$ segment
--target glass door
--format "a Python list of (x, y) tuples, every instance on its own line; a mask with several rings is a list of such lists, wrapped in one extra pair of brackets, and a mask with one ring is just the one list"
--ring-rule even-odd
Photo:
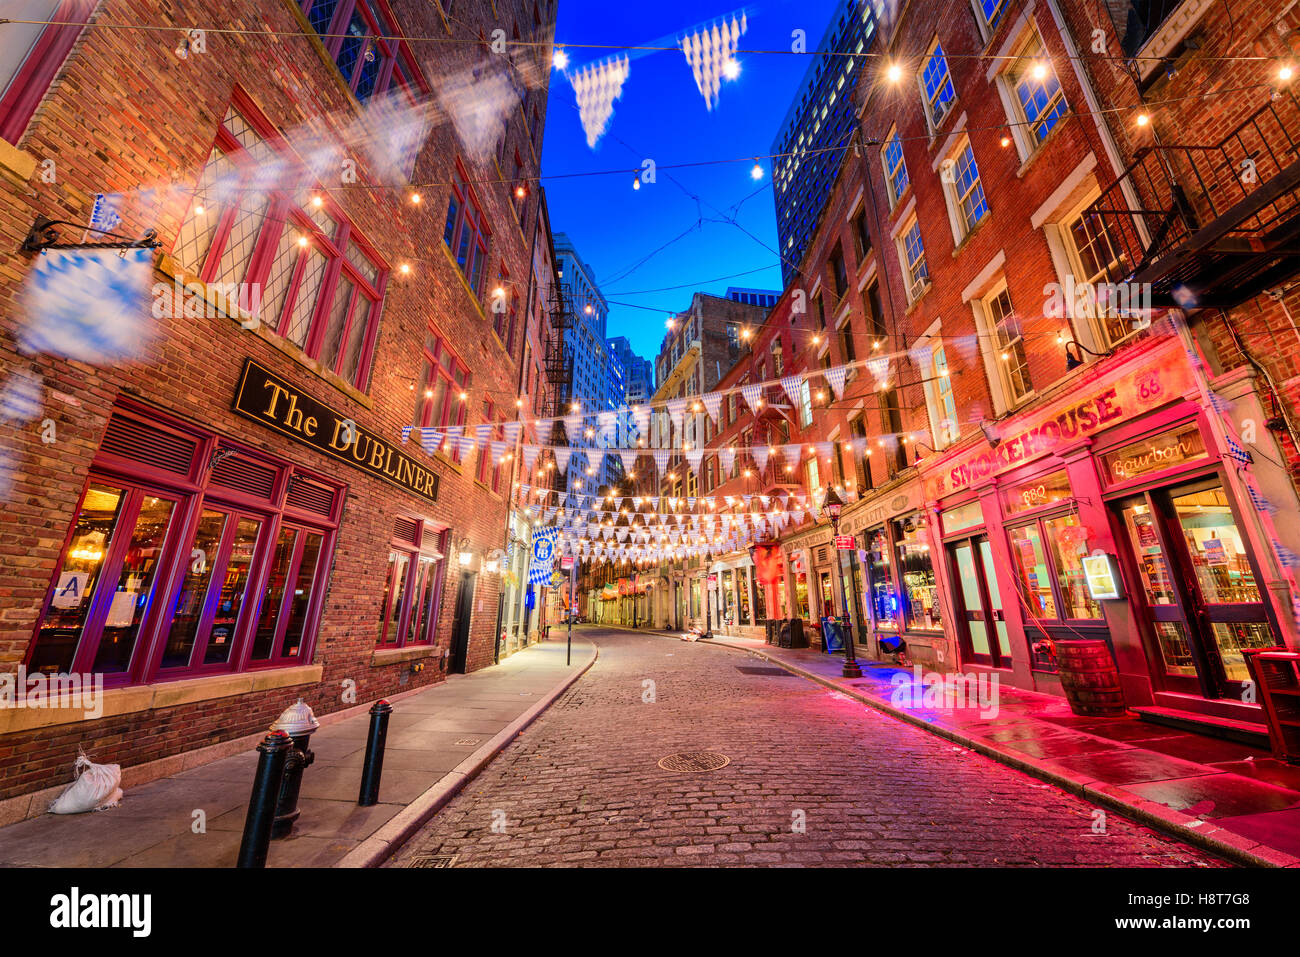
[(1010, 667), (1011, 661), (1008, 634), (990, 544), (985, 535), (948, 544), (948, 552), (958, 589), (959, 610), (956, 619), (963, 624), (961, 635), (964, 657), (968, 660), (997, 667)]
[(1242, 650), (1281, 645), (1271, 626), (1254, 567), (1225, 492), (1216, 478), (1169, 489), (1155, 490), (1117, 504), (1118, 512), (1133, 553), (1141, 588), (1135, 597), (1144, 601), (1158, 655), (1149, 656), (1155, 677), (1163, 688), (1214, 697), (1240, 697), (1243, 682), (1249, 678)]

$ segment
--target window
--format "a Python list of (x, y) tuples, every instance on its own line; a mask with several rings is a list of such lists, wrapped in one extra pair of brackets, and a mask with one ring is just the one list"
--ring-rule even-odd
[(910, 631), (942, 631), (942, 622), (936, 577), (930, 559), (930, 551), (922, 533), (918, 515), (891, 523), (893, 540), (896, 544), (896, 566), (898, 571), (899, 597), (905, 628)]
[(925, 290), (929, 283), (928, 269), (918, 221), (914, 216), (911, 223), (904, 231), (899, 241), (899, 254), (907, 277), (909, 301), (916, 301)]
[(808, 492), (812, 494), (819, 490), (821, 485), (818, 460), (815, 455), (806, 462), (806, 475)]
[(942, 449), (956, 440), (959, 432), (955, 397), (944, 346), (941, 340), (935, 339), (921, 350), (927, 356), (922, 368), (922, 372), (935, 449)]
[(781, 342), (777, 340), (772, 349), (774, 376), (779, 377), (783, 375), (783, 355)]
[(799, 420), (801, 428), (807, 428), (811, 427), (813, 419), (810, 385), (805, 378), (800, 384), (799, 389)]
[(1008, 398), (1012, 404), (1019, 402), (1033, 390), (1028, 368), (1023, 336), (1019, 321), (1012, 308), (1007, 288), (1003, 286), (1000, 290), (985, 300), (984, 307), (994, 346), (997, 351), (997, 362)]
[(858, 487), (864, 491), (872, 488), (872, 478), (870, 466), (870, 450), (868, 444), (864, 418), (860, 414), (849, 421), (849, 429), (852, 437), (851, 452), (854, 462), (854, 470)]
[(883, 440), (884, 446), (890, 453), (887, 459), (887, 472), (891, 479), (908, 467), (907, 456), (907, 446), (899, 440), (903, 431), (903, 422), (899, 396), (897, 390), (890, 388), (882, 391), (880, 401), (885, 436)]
[(1031, 37), (1007, 72), (1006, 81), (1014, 93), (1014, 102), (1022, 130), (1031, 148), (1043, 142), (1068, 109), (1060, 83), (1050, 61), (1045, 55), (1042, 42), (1037, 33), (1031, 32)]
[(951, 210), (954, 214), (956, 228), (954, 232), (956, 241), (960, 242), (989, 212), (970, 141), (968, 140), (944, 163), (942, 175)]
[(1080, 548), (1086, 541), (1086, 529), (1082, 528), (1077, 516), (1072, 513), (1038, 521), (1028, 525), (1007, 529), (1019, 587), (1033, 617), (1050, 620), (1085, 620), (1100, 621), (1103, 612), (1088, 590), (1081, 560)]
[(944, 52), (937, 38), (930, 49), (923, 66), (920, 77), (927, 113), (932, 128), (937, 127), (943, 120), (955, 99), (955, 95)]
[(376, 645), (382, 647), (400, 647), (430, 644), (435, 640), (444, 589), (447, 562), (445, 556), (450, 534), (449, 530), (438, 531), (417, 520), (398, 519), (388, 557), (388, 567), (380, 609)]
[(852, 327), (852, 322), (850, 318), (846, 318), (839, 331), (840, 359), (841, 364), (846, 364), (856, 361), (855, 336)]
[(239, 289), (227, 298), (260, 317), (262, 323), (330, 371), (363, 390), (368, 381), (387, 274), (366, 240), (324, 194), (302, 189), (295, 194), (259, 188), (268, 166), (284, 163), (287, 157), (248, 121), (240, 106), (228, 108), (172, 253), (177, 262), (205, 283)]
[(444, 241), (477, 299), (481, 298), (485, 263), (487, 258), (488, 240), (491, 234), (474, 193), (466, 183), (463, 171), (458, 162), (453, 173), (453, 179), (444, 234)]
[(740, 328), (738, 323), (730, 322), (726, 324), (726, 333), (729, 357), (734, 360), (738, 357), (740, 349)]
[(382, 5), (371, 0), (302, 0), (303, 10), (353, 94), (362, 102), (391, 89), (401, 90), (413, 105), (420, 92), (415, 82), (414, 61), (404, 41), (400, 39), (395, 25), (386, 15)]
[(1095, 321), (1104, 348), (1111, 348), (1132, 335), (1142, 323), (1133, 323), (1133, 314), (1119, 302), (1107, 302), (1108, 290), (1116, 288), (1114, 281), (1124, 272), (1126, 256), (1111, 237), (1101, 216), (1085, 207), (1079, 215), (1069, 220), (1061, 231), (1066, 240), (1076, 279), (1074, 301), (1066, 304), (1067, 310), (1082, 312)]
[(15, 144), (22, 136), (30, 120), (79, 36), (95, 5), (84, 0), (28, 0), (17, 4), (7, 4), (4, 12), (11, 20), (5, 25), (4, 42), (0, 49), (0, 137)]
[(865, 208), (860, 208), (851, 221), (857, 257), (857, 262), (859, 266), (864, 263), (872, 247), (871, 237), (867, 223)]
[(901, 137), (895, 129), (882, 152), (882, 156), (891, 208), (895, 208), (910, 183), (903, 155)]
[[(41, 674), (102, 672), (110, 685), (122, 685), (306, 661), (321, 603), (340, 489), (304, 475), (286, 464), (222, 446), (218, 437), (132, 406), (114, 409), (79, 503), (70, 538), (52, 580), (26, 666)], [(226, 453), (207, 468), (197, 459), (212, 447)]]
[[(470, 377), (468, 369), (450, 350), (444, 340), (431, 333), (426, 338), (422, 379), (424, 390), (417, 409), (415, 423), (416, 427), (440, 429), (450, 426), (464, 426), (467, 412), (466, 403), (461, 397), (469, 385)], [(448, 454), (455, 461), (460, 462), (460, 451), (458, 445), (449, 442)]]
[(981, 15), (990, 32), (998, 24), (1006, 8), (1008, 0), (977, 0)]
[(848, 286), (848, 279), (844, 256), (841, 245), (837, 244), (830, 258), (830, 262), (836, 298), (842, 297)]

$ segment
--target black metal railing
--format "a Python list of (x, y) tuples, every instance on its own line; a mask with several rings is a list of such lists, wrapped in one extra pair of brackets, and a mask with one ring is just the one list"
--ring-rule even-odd
[(1189, 244), (1206, 252), (1266, 252), (1276, 231), (1300, 215), (1300, 103), (1292, 91), (1277, 94), (1214, 145), (1164, 144), (1140, 148), (1127, 168), (1083, 214), (1100, 220), (1115, 252), (1117, 265), (1109, 279), (1144, 279), (1157, 281), (1169, 274), (1156, 266), (1169, 254)]

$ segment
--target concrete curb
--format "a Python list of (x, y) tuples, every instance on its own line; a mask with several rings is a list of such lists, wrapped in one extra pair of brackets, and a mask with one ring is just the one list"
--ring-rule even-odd
[(946, 739), (1094, 803), (1106, 806), (1155, 830), (1239, 864), (1260, 867), (1300, 867), (1300, 859), (1215, 825), (1132, 794), (1122, 787), (1094, 780), (1084, 780), (1046, 762), (1035, 763), (1018, 754), (1012, 754), (894, 707), (856, 689), (849, 688), (754, 648), (737, 645), (713, 638), (702, 643), (751, 654), (899, 720)]
[(382, 827), (332, 866), (339, 868), (374, 868), (382, 864), (472, 780), (529, 725), (587, 672), (599, 658), (599, 647), (593, 642), (593, 650), (588, 660), (532, 706), (400, 811)]

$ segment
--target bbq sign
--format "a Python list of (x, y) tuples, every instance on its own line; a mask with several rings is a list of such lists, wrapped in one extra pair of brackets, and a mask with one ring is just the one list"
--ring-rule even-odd
[(436, 501), (439, 479), (437, 475), (395, 446), (311, 397), (248, 358), (237, 386), (233, 407), (234, 411), (328, 455), (431, 501)]

